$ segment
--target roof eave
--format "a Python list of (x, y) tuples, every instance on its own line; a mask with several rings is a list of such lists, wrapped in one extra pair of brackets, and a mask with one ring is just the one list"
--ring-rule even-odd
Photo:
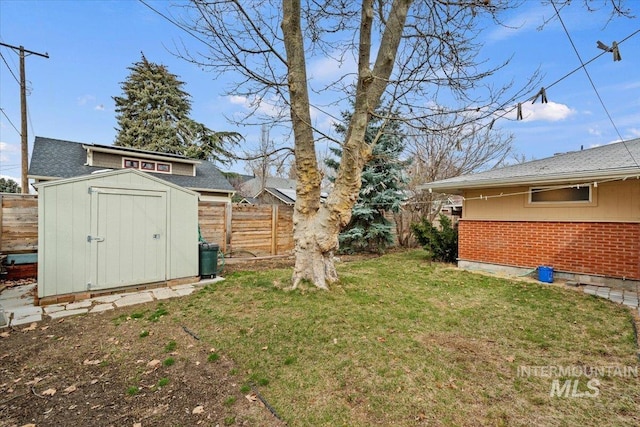
[(168, 162), (181, 163), (195, 165), (201, 164), (201, 161), (196, 160), (169, 156), (165, 156), (160, 153), (159, 154), (138, 150), (128, 150), (125, 148), (119, 148), (98, 147), (94, 145), (82, 144), (83, 148), (88, 151), (92, 151), (113, 154), (122, 155), (130, 157), (145, 158), (164, 161)]
[(640, 177), (640, 168), (633, 167), (602, 171), (589, 171), (537, 176), (528, 176), (496, 179), (474, 180), (454, 182), (438, 182), (428, 183), (418, 187), (419, 190), (428, 190), (445, 193), (458, 194), (463, 190), (477, 188), (488, 188), (505, 187), (517, 185), (548, 185), (581, 181), (585, 182), (612, 179), (610, 180), (623, 179), (633, 177)]

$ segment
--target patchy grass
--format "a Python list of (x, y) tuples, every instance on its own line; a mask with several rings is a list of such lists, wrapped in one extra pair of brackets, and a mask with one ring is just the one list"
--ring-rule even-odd
[(164, 350), (166, 352), (170, 352), (174, 351), (177, 347), (177, 345), (176, 341), (172, 340), (165, 345)]
[(340, 281), (327, 293), (306, 285), (295, 291), (285, 289), (291, 274), (290, 269), (232, 274), (223, 282), (210, 285), (188, 299), (166, 303), (176, 320), (190, 326), (203, 340), (234, 361), (248, 384), (257, 385), (262, 395), (290, 425), (569, 425), (636, 425), (640, 423), (640, 381), (637, 377), (599, 376), (598, 397), (550, 397), (553, 380), (578, 380), (578, 391), (589, 392), (588, 378), (519, 375), (519, 367), (536, 366), (571, 367), (638, 366), (631, 313), (620, 305), (554, 286), (475, 275), (428, 262), (423, 251), (412, 251), (339, 266)]

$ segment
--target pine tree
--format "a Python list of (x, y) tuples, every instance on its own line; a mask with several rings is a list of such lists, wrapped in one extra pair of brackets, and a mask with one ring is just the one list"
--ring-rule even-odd
[[(361, 178), (362, 184), (358, 198), (352, 210), (352, 215), (349, 225), (339, 234), (340, 252), (346, 253), (367, 252), (381, 253), (394, 244), (392, 229), (393, 224), (385, 218), (385, 212), (399, 212), (402, 203), (406, 198), (403, 190), (407, 182), (407, 178), (404, 173), (404, 168), (411, 162), (399, 160), (404, 147), (400, 122), (396, 120), (387, 121), (382, 134), (378, 139), (372, 150), (372, 157), (364, 167)], [(370, 145), (381, 129), (381, 119), (371, 118), (366, 133), (365, 139)], [(340, 161), (336, 159), (326, 159), (327, 165), (336, 171)], [(342, 135), (346, 132), (346, 125), (336, 125), (336, 131)], [(332, 153), (339, 158), (343, 155), (339, 148), (331, 148)], [(344, 120), (349, 121), (349, 114), (343, 113)]]
[(135, 148), (164, 153), (179, 154), (193, 158), (206, 159), (227, 163), (233, 156), (229, 146), (237, 144), (241, 137), (236, 132), (215, 132), (189, 118), (191, 107), (190, 95), (183, 90), (184, 82), (180, 81), (177, 75), (170, 73), (166, 66), (149, 62), (143, 54), (141, 60), (128, 67), (130, 73), (127, 79), (121, 85), (124, 96), (113, 97), (116, 105), (117, 121), (118, 125), (115, 145)]

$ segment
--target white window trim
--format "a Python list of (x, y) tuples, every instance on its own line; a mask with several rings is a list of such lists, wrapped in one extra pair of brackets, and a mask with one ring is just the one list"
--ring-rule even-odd
[[(145, 159), (137, 158), (126, 157), (122, 157), (122, 169), (136, 169), (141, 171), (157, 173), (162, 174), (172, 174), (173, 165), (169, 162), (163, 161), (157, 161)], [(136, 168), (130, 167), (126, 167), (125, 164), (126, 161), (138, 162), (138, 167)], [(157, 170), (158, 163), (169, 166), (169, 171), (163, 171)], [(146, 169), (141, 166), (143, 162), (147, 163), (151, 163), (154, 165), (154, 169)]]
[[(533, 190), (545, 189), (546, 190), (558, 190), (570, 187), (569, 186), (532, 186), (528, 188), (527, 202), (527, 206), (532, 207), (539, 207), (543, 206), (550, 207), (550, 206), (557, 207), (563, 207), (561, 206), (569, 207), (574, 206), (576, 207), (593, 206), (597, 205), (597, 190), (592, 184), (587, 184), (585, 185), (580, 185), (581, 188), (588, 187), (589, 189), (589, 200), (565, 201), (532, 201)], [(575, 184), (570, 188), (576, 188)]]

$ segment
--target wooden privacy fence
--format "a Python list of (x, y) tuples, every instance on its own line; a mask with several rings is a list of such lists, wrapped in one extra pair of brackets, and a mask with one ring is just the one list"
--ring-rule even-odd
[[(201, 235), (208, 242), (218, 244), (225, 254), (236, 256), (258, 256), (289, 254), (293, 248), (293, 207), (273, 205), (247, 205), (218, 203), (200, 201), (198, 215)], [(30, 253), (37, 252), (38, 232), (38, 201), (36, 195), (2, 194), (0, 196), (1, 207), (0, 212), (0, 253)]]
[(199, 222), (201, 235), (208, 242), (218, 244), (225, 254), (233, 256), (254, 256), (280, 255), (290, 253), (294, 247), (293, 240), (293, 207), (280, 205), (256, 205), (234, 204), (233, 205), (200, 201), (199, 206)]
[(32, 253), (37, 251), (38, 231), (38, 218), (37, 195), (28, 195), (0, 193), (0, 252), (5, 253)]

